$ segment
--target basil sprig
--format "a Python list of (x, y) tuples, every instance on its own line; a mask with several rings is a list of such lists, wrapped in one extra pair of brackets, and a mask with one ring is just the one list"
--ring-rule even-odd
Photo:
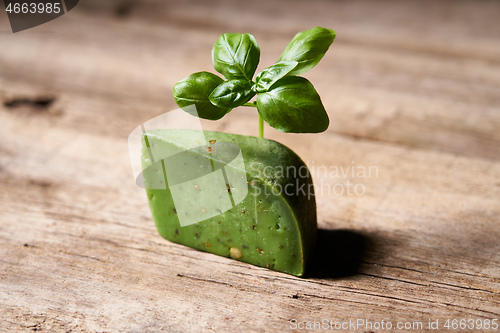
[[(240, 106), (253, 106), (257, 108), (260, 117), (273, 127), (283, 132), (298, 133), (316, 133), (325, 131), (329, 124), (329, 119), (321, 100), (313, 85), (305, 78), (297, 76), (314, 67), (323, 57), (334, 40), (336, 33), (329, 29), (318, 27), (296, 34), (276, 63), (266, 68), (253, 79), (260, 57), (260, 48), (251, 34), (228, 33), (221, 35), (213, 47), (212, 56), (214, 67), (227, 81), (216, 75), (206, 72), (195, 73), (175, 84), (173, 95), (176, 102), (181, 108), (195, 104), (199, 117), (212, 120), (220, 119), (234, 108)], [(252, 103), (248, 103), (256, 94), (258, 99)]]

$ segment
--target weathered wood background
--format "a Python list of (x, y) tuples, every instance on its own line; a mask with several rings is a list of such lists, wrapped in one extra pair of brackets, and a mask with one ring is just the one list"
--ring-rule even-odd
[[(363, 319), (373, 322), (422, 322), (425, 331), (429, 320), (438, 320), (441, 330), (446, 319), (500, 319), (500, 26), (498, 1), (250, 1), (110, 1), (86, 0), (64, 17), (32, 30), (12, 35), (5, 13), (0, 13), (0, 331), (105, 332), (290, 331), (290, 319), (301, 321), (345, 321)], [(162, 239), (153, 226), (144, 191), (134, 185), (128, 159), (127, 136), (137, 125), (176, 107), (170, 94), (174, 83), (195, 71), (212, 70), (210, 52), (217, 35), (226, 32), (251, 32), (262, 47), (261, 69), (274, 62), (295, 32), (316, 26), (337, 29), (338, 38), (318, 67), (305, 74), (316, 86), (333, 121), (328, 131), (319, 135), (285, 135), (266, 127), (266, 136), (283, 142), (314, 166), (377, 166), (378, 174), (368, 178), (316, 176), (315, 182), (329, 184), (362, 184), (366, 190), (363, 196), (320, 193), (317, 198), (320, 233), (318, 248), (310, 278), (302, 279), (185, 248)], [(238, 109), (218, 123), (206, 123), (206, 128), (252, 135), (258, 131), (255, 110)], [(384, 331), (360, 327), (357, 331)]]

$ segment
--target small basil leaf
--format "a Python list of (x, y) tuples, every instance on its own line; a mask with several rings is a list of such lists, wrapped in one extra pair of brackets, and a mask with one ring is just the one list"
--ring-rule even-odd
[(209, 96), (215, 88), (225, 81), (213, 73), (205, 72), (197, 72), (189, 76), (175, 84), (173, 90), (173, 96), (176, 103), (182, 108), (195, 104), (198, 117), (211, 120), (217, 120), (221, 118), (230, 111), (230, 108), (220, 108), (212, 104), (209, 99)]
[(275, 64), (265, 69), (257, 75), (256, 79), (256, 83), (253, 88), (256, 92), (265, 92), (277, 81), (288, 74), (297, 66), (298, 62), (293, 60), (291, 61), (282, 61)]
[(251, 81), (259, 62), (260, 54), (260, 49), (254, 37), (250, 34), (232, 33), (226, 33), (219, 37), (212, 50), (212, 59), (215, 70), (223, 75), (227, 80), (236, 79), (244, 79)]
[(304, 31), (297, 33), (288, 45), (279, 59), (278, 62), (283, 61), (295, 60), (299, 63), (289, 75), (299, 75), (313, 68), (322, 58), (334, 40), (336, 35), (336, 32), (332, 30), (320, 27), (317, 27), (310, 30)]
[(301, 133), (317, 133), (325, 131), (329, 125), (329, 119), (319, 96), (312, 84), (306, 79), (302, 77), (292, 76), (287, 76), (276, 82), (268, 92), (257, 94), (257, 105), (258, 111), (262, 118), (271, 126), (282, 132)]
[(210, 101), (215, 105), (222, 108), (233, 108), (241, 105), (249, 101), (256, 93), (251, 90), (252, 86), (252, 82), (245, 80), (230, 80), (222, 83), (213, 91), (209, 97)]

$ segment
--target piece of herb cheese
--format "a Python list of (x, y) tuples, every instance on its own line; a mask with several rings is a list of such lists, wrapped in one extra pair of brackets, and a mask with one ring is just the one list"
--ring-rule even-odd
[(160, 235), (171, 241), (197, 249), (298, 276), (304, 275), (307, 258), (314, 244), (317, 230), (316, 208), (311, 176), (305, 164), (292, 150), (277, 142), (268, 139), (216, 132), (165, 129), (144, 131), (142, 152), (143, 176), (153, 218)]

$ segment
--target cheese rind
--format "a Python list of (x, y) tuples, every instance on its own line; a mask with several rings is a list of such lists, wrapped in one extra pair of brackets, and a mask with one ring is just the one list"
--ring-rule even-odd
[(304, 274), (308, 256), (314, 244), (317, 230), (316, 208), (311, 176), (304, 162), (291, 150), (278, 142), (266, 139), (219, 132), (203, 132), (207, 145), (202, 144), (198, 147), (192, 148), (192, 137), (200, 137), (200, 131), (184, 130), (152, 130), (144, 132), (142, 158), (144, 181), (154, 222), (161, 236), (168, 240), (200, 250), (231, 258), (259, 266), (299, 276)]

